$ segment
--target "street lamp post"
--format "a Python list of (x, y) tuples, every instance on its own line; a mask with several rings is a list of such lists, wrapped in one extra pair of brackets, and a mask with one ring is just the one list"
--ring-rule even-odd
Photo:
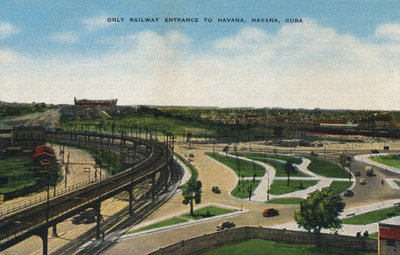
[(269, 181), (269, 171), (270, 170), (266, 169), (267, 173), (267, 201), (269, 201), (270, 188)]

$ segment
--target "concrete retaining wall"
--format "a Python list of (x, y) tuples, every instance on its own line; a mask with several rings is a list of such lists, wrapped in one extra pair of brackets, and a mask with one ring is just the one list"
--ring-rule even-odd
[(284, 230), (258, 227), (240, 227), (210, 234), (207, 234), (190, 239), (182, 241), (160, 249), (151, 253), (153, 255), (198, 254), (207, 250), (228, 244), (253, 239), (260, 239), (284, 242), (288, 243), (313, 244), (329, 247), (338, 247), (347, 249), (349, 251), (377, 251), (377, 240), (361, 237), (361, 238), (328, 234), (317, 234), (305, 232)]

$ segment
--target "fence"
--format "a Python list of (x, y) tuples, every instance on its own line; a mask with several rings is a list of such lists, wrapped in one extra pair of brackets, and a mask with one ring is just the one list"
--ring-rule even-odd
[(350, 252), (369, 251), (377, 251), (377, 240), (361, 237), (359, 238), (355, 237), (330, 234), (318, 234), (306, 232), (294, 231), (257, 227), (251, 227), (247, 226), (203, 235), (179, 242), (150, 253), (151, 255), (198, 254), (207, 250), (228, 244), (253, 239), (261, 239), (281, 242), (303, 244), (313, 244), (325, 247), (334, 247), (343, 248)]

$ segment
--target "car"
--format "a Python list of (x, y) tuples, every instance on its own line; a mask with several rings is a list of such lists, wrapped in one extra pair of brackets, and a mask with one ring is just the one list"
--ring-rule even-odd
[(212, 192), (217, 193), (215, 194), (220, 194), (221, 192), (221, 191), (218, 186), (213, 186), (212, 188)]
[(361, 178), (360, 180), (360, 184), (363, 185), (367, 184), (364, 178)]
[(352, 197), (354, 194), (355, 193), (351, 190), (346, 190), (346, 193), (345, 191), (344, 196), (348, 197)]
[(356, 171), (355, 174), (355, 176), (361, 176), (361, 172), (360, 171)]
[(370, 153), (375, 154), (379, 154), (380, 152), (376, 149), (374, 149), (370, 151), (372, 152)]
[(370, 177), (373, 176), (375, 176), (373, 167), (371, 166), (367, 166), (365, 167), (366, 173), (366, 175)]
[(227, 221), (225, 222), (223, 222), (217, 226), (216, 225), (217, 231), (221, 231), (225, 229), (234, 228), (236, 226), (235, 223)]
[(263, 214), (264, 217), (271, 217), (278, 216), (279, 214), (279, 210), (278, 210), (274, 208), (268, 208), (264, 210), (262, 214)]
[(72, 219), (72, 223), (76, 225), (77, 224), (87, 224), (94, 223), (96, 220), (96, 212), (93, 210), (86, 210), (88, 211), (84, 211), (77, 215)]

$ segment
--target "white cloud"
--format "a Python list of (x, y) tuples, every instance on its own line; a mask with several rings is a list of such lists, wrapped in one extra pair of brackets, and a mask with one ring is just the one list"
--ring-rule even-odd
[(10, 23), (4, 22), (0, 22), (0, 39), (3, 39), (19, 33), (20, 30), (17, 27)]
[(107, 21), (108, 16), (104, 15), (100, 15), (95, 17), (87, 18), (82, 21), (85, 26), (86, 30), (87, 30), (90, 32), (94, 32), (98, 30), (102, 29), (109, 26), (113, 24), (113, 23)]
[(79, 41), (79, 37), (77, 33), (71, 32), (59, 32), (61, 33), (56, 33), (50, 36), (50, 40), (61, 43), (72, 44), (73, 44)]
[(400, 24), (390, 23), (381, 25), (376, 29), (375, 34), (375, 38), (382, 39), (388, 39), (398, 41), (400, 41)]
[(229, 49), (235, 49), (235, 50), (251, 45), (261, 45), (269, 43), (270, 39), (271, 39), (269, 35), (261, 29), (252, 27), (248, 27), (243, 29), (238, 32), (238, 34), (232, 37), (228, 37), (216, 40), (213, 45), (217, 48), (224, 49), (222, 50)]
[[(0, 68), (0, 91), (8, 91), (0, 95), (0, 99), (11, 101), (51, 101), (57, 103), (72, 103), (72, 97), (105, 98), (117, 97), (122, 104), (208, 105), (228, 106), (283, 107), (378, 109), (400, 109), (398, 98), (400, 91), (400, 46), (361, 41), (354, 36), (338, 34), (334, 29), (321, 26), (308, 19), (305, 23), (284, 25), (277, 33), (272, 34), (260, 29), (250, 27), (242, 29), (237, 34), (211, 41), (206, 50), (198, 52), (190, 39), (184, 34), (175, 30), (162, 34), (151, 31), (143, 31), (113, 40), (116, 49), (101, 56), (79, 56), (69, 57), (61, 56), (43, 59), (21, 58), (17, 61), (4, 63), (4, 68)], [(28, 93), (20, 93), (35, 86), (35, 91)]]

